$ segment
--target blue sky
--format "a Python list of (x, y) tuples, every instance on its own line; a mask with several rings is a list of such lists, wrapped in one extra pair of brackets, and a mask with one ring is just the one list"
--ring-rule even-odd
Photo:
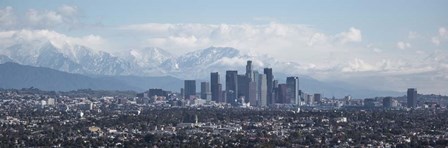
[(238, 1), (234, 0), (220, 1), (199, 0), (179, 1), (170, 0), (158, 1), (147, 0), (143, 1), (75, 1), (53, 0), (34, 1), (16, 0), (2, 0), (0, 4), (0, 49), (19, 41), (9, 36), (26, 36), (29, 40), (47, 39), (56, 44), (70, 43), (83, 45), (98, 50), (108, 51), (118, 54), (127, 52), (131, 49), (149, 47), (160, 47), (177, 55), (211, 46), (230, 46), (249, 53), (265, 54), (281, 60), (300, 63), (301, 67), (299, 73), (309, 75), (321, 80), (349, 81), (362, 86), (364, 80), (376, 80), (371, 84), (376, 88), (385, 87), (379, 80), (391, 85), (389, 89), (395, 88), (401, 90), (410, 87), (423, 87), (428, 89), (423, 91), (448, 94), (445, 86), (448, 82), (448, 30), (448, 1), (444, 0), (425, 1), (419, 0), (382, 0), (374, 1), (352, 0), (343, 1), (327, 0), (298, 1), (294, 0), (274, 1), (264, 1), (256, 0)]

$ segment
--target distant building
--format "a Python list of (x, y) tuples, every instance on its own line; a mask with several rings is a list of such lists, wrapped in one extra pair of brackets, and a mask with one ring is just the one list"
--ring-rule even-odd
[(156, 96), (161, 96), (168, 97), (168, 92), (165, 91), (161, 89), (149, 89), (148, 94), (147, 96), (151, 97)]
[(376, 100), (374, 99), (365, 99), (364, 102), (364, 107), (372, 108), (376, 106), (375, 105)]
[(316, 93), (315, 93), (314, 96), (314, 100), (319, 104), (323, 103), (322, 102), (321, 98), (322, 100), (321, 95), (322, 94)]
[(417, 107), (417, 90), (414, 88), (409, 88), (407, 91), (407, 107), (409, 108), (413, 108)]
[(211, 99), (210, 83), (209, 82), (201, 82), (201, 98), (207, 100), (211, 100)]
[(287, 77), (286, 81), (287, 89), (287, 100), (291, 102), (287, 102), (287, 103), (296, 104), (300, 104), (299, 87), (299, 78), (297, 77)]
[(270, 105), (274, 103), (275, 102), (273, 94), (274, 84), (273, 86), (273, 81), (274, 77), (272, 72), (272, 68), (264, 68), (264, 73), (266, 76), (267, 92), (267, 105)]
[(286, 104), (290, 104), (291, 101), (289, 99), (287, 95), (287, 84), (279, 84), (276, 90), (276, 98), (278, 99), (277, 102), (277, 103)]
[(235, 105), (236, 105), (236, 101), (238, 97), (238, 72), (236, 71), (226, 71), (226, 93), (227, 95), (226, 100), (227, 102), (225, 103), (229, 103)]
[(186, 99), (190, 99), (191, 97), (195, 97), (196, 95), (196, 81), (194, 80), (185, 80), (184, 83), (184, 96), (185, 94), (184, 98)]
[(253, 62), (249, 60), (247, 61), (246, 70), (246, 77), (249, 78), (250, 81), (254, 81), (253, 78), (252, 63)]
[(220, 83), (220, 77), (218, 72), (213, 72), (215, 73), (211, 73), (211, 95), (212, 101), (219, 102), (223, 102), (222, 93), (221, 94), (222, 90), (222, 85)]
[[(257, 99), (259, 102), (258, 101), (257, 106), (266, 107), (267, 105), (267, 79), (265, 74), (259, 74), (259, 80), (257, 86), (259, 91), (258, 92), (258, 99)], [(251, 103), (252, 105), (252, 102)]]
[(391, 108), (392, 106), (393, 101), (392, 97), (387, 97), (383, 98), (383, 107), (387, 108)]

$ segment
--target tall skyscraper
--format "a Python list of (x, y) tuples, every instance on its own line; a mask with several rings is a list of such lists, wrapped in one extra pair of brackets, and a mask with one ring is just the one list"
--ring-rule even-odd
[(218, 72), (213, 72), (215, 73), (211, 73), (211, 88), (212, 96), (212, 100), (216, 102), (221, 102), (223, 100), (222, 97), (221, 93), (222, 91), (222, 87), (223, 86), (219, 87), (220, 83), (220, 77)]
[(250, 79), (250, 81), (254, 81), (253, 77), (252, 66), (252, 61), (248, 60), (247, 62), (246, 69), (246, 77)]
[(274, 103), (273, 88), (273, 81), (274, 77), (273, 76), (272, 69), (270, 68), (264, 68), (264, 73), (266, 76), (267, 92), (267, 105), (270, 105)]
[(267, 105), (267, 79), (265, 74), (259, 74), (258, 89), (259, 90), (258, 93), (258, 97), (259, 97), (257, 105), (262, 107), (266, 107)]
[(278, 98), (277, 103), (287, 104), (291, 104), (289, 103), (291, 102), (287, 96), (287, 88), (288, 90), (287, 84), (279, 84), (276, 90), (276, 91), (277, 98), (276, 96), (277, 100)]
[(185, 80), (184, 83), (184, 94), (185, 94), (184, 98), (186, 99), (190, 99), (192, 97), (196, 96), (196, 81), (194, 80)]
[(417, 107), (417, 92), (416, 88), (409, 88), (407, 91), (407, 107), (409, 108), (413, 108)]
[(235, 105), (237, 103), (236, 101), (238, 97), (238, 72), (236, 71), (226, 71), (226, 90), (227, 98), (226, 96), (227, 102), (225, 103), (231, 103), (229, 104)]
[(211, 100), (211, 99), (210, 83), (209, 82), (201, 82), (201, 98), (207, 100)]
[(287, 87), (287, 97), (290, 102), (287, 103), (296, 104), (300, 104), (299, 87), (299, 78), (297, 77), (287, 77), (286, 81)]

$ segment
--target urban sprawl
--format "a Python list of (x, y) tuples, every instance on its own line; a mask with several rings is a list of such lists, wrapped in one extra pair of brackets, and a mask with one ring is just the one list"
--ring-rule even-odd
[(446, 147), (448, 143), (448, 96), (418, 94), (416, 88), (409, 88), (406, 93), (399, 97), (380, 97), (360, 99), (353, 99), (349, 96), (341, 98), (327, 97), (319, 93), (307, 93), (299, 90), (299, 76), (287, 77), (284, 85), (274, 79), (272, 68), (264, 68), (262, 73), (253, 70), (251, 61), (247, 61), (245, 74), (239, 76), (238, 71), (230, 70), (225, 72), (225, 86), (221, 84), (219, 72), (211, 72), (210, 82), (200, 82), (200, 93), (196, 92), (196, 80), (185, 80), (181, 93), (152, 88), (140, 94), (130, 91), (103, 91), (87, 89), (67, 92), (43, 91), (35, 88), (13, 89), (0, 89), (0, 147)]

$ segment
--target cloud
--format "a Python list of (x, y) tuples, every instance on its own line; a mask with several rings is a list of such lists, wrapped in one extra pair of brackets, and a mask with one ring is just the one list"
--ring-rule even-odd
[(432, 43), (438, 46), (438, 44), (439, 46), (441, 42), (439, 38), (439, 37), (432, 37), (431, 40)]
[(447, 37), (448, 36), (448, 32), (446, 28), (442, 27), (440, 27), (438, 31), (439, 32), (439, 36), (442, 37)]
[(441, 27), (438, 29), (438, 33), (437, 35), (432, 37), (431, 40), (431, 41), (434, 45), (438, 46), (442, 43), (448, 41), (448, 32), (446, 28), (445, 27)]
[(4, 8), (0, 8), (0, 27), (3, 28), (8, 28), (16, 24), (16, 16), (15, 16), (13, 8), (10, 6), (8, 6)]
[(106, 50), (103, 48), (108, 46), (106, 40), (99, 36), (90, 34), (85, 36), (77, 37), (73, 37), (53, 31), (43, 29), (39, 30), (35, 30), (23, 29), (22, 30), (6, 31), (0, 31), (0, 49), (9, 47), (15, 44), (29, 44), (38, 45), (46, 42), (50, 42), (54, 45), (59, 48), (63, 48), (67, 46), (81, 45), (92, 48), (98, 50)]
[(362, 35), (361, 30), (360, 30), (356, 28), (352, 27), (348, 30), (350, 31), (340, 33), (338, 36), (341, 43), (343, 44), (351, 42), (361, 42), (362, 40)]
[(397, 48), (404, 50), (402, 49), (406, 49), (412, 47), (410, 43), (401, 41), (397, 42), (397, 46), (396, 44)]
[(22, 15), (17, 15), (13, 7), (9, 6), (2, 9), (0, 7), (0, 27), (3, 29), (22, 29), (26, 28), (31, 29), (43, 29), (66, 28), (71, 28), (76, 27), (79, 23), (79, 12), (77, 6), (63, 5), (56, 10), (48, 10), (28, 9), (24, 14), (18, 13)]
[(347, 51), (352, 49), (351, 45), (344, 43), (355, 42), (360, 42), (362, 39), (361, 31), (353, 27), (349, 28), (348, 31), (335, 34), (328, 34), (321, 32), (310, 26), (298, 24), (284, 24), (272, 22), (267, 24), (194, 24), (189, 23), (183, 24), (162, 24), (158, 23), (136, 24), (126, 25), (117, 27), (117, 30), (121, 31), (125, 34), (132, 34), (132, 37), (140, 41), (139, 45), (157, 47), (167, 49), (177, 54), (182, 54), (187, 52), (212, 46), (232, 47), (243, 50), (243, 52), (250, 52), (267, 54), (274, 57), (287, 61), (300, 59), (304, 62), (315, 61), (327, 57), (329, 53), (339, 51)]
[(408, 33), (408, 39), (415, 39), (419, 37), (419, 34), (417, 32), (411, 31)]

